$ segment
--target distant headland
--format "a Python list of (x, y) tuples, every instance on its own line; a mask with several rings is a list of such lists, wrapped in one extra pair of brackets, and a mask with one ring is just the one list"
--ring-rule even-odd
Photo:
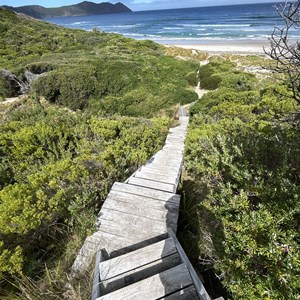
[(93, 2), (85, 1), (74, 5), (65, 6), (54, 8), (46, 8), (42, 6), (36, 5), (23, 6), (19, 7), (5, 6), (1, 6), (4, 8), (19, 13), (23, 13), (32, 17), (39, 19), (49, 18), (53, 17), (72, 16), (78, 16), (108, 14), (128, 12), (132, 12), (132, 10), (123, 4), (119, 2), (115, 4), (113, 4), (106, 2), (100, 3), (98, 4)]

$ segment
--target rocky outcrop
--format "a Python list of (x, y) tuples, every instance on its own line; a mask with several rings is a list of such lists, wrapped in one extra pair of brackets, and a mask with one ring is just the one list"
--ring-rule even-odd
[(31, 85), (35, 79), (36, 80), (40, 75), (41, 74), (35, 74), (27, 70), (24, 73), (21, 79), (14, 74), (9, 71), (4, 69), (0, 69), (0, 80), (4, 80), (6, 83), (7, 89), (6, 93), (7, 93), (6, 97), (14, 97), (28, 93), (30, 91)]

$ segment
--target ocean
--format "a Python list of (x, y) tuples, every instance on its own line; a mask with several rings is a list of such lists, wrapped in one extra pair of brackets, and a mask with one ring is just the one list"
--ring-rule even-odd
[[(162, 43), (175, 44), (180, 44), (189, 43), (193, 44), (202, 43), (209, 41), (222, 41), (235, 40), (252, 41), (265, 40), (270, 36), (275, 25), (280, 26), (284, 23), (278, 16), (272, 4), (267, 4), (251, 4), (209, 7), (190, 8), (166, 10), (162, 10), (138, 12), (116, 14), (69, 17), (63, 17), (47, 19), (47, 21), (70, 28), (78, 28), (90, 31), (96, 28), (105, 32), (119, 33), (125, 36), (140, 40), (147, 39)], [(295, 38), (299, 38), (299, 33), (295, 30), (290, 31), (290, 37)]]

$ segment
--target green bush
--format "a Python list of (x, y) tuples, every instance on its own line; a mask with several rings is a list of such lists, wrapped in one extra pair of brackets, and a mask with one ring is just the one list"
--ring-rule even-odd
[(198, 80), (196, 72), (191, 72), (187, 74), (186, 77), (185, 77), (188, 82), (189, 85), (193, 87), (197, 86), (198, 84)]
[[(123, 181), (161, 147), (168, 131), (169, 119), (157, 118), (151, 120), (138, 118), (118, 117), (107, 118), (82, 114), (37, 101), (28, 99), (21, 107), (13, 108), (0, 125), (0, 171), (0, 233), (1, 237), (0, 252), (0, 281), (6, 276), (23, 272), (28, 276), (34, 276), (42, 270), (44, 263), (55, 260), (64, 253), (57, 252), (58, 241), (83, 224), (93, 226), (94, 215), (97, 213), (111, 186), (116, 181)], [(81, 218), (89, 217), (90, 222), (85, 222)], [(93, 228), (80, 228), (87, 232)]]
[(3, 99), (7, 97), (12, 97), (13, 95), (13, 89), (10, 82), (0, 69), (0, 99)]
[(218, 90), (210, 92), (206, 94), (202, 97), (200, 101), (199, 101), (191, 107), (190, 111), (192, 115), (202, 112), (202, 113), (215, 114), (210, 110), (214, 107), (220, 104), (227, 102), (233, 104), (249, 105), (249, 107), (253, 104), (258, 103), (260, 99), (260, 95), (258, 91), (238, 91), (234, 89), (226, 87), (220, 87)]
[(242, 72), (236, 72), (238, 71), (235, 72), (222, 74), (221, 82), (220, 86), (233, 89), (239, 91), (249, 91), (254, 89), (255, 87), (256, 79), (255, 75)]
[(220, 74), (225, 73), (232, 72), (234, 67), (234, 64), (227, 61), (224, 61), (220, 63), (215, 62), (211, 62), (208, 64), (200, 66), (199, 73), (200, 85), (202, 89), (213, 90), (218, 88), (219, 87), (222, 80)]
[(205, 269), (210, 269), (220, 276), (232, 299), (297, 299), (299, 288), (297, 270), (299, 266), (299, 238), (298, 221), (300, 210), (299, 202), (300, 188), (299, 181), (300, 167), (296, 162), (300, 160), (299, 149), (300, 144), (299, 123), (299, 107), (281, 95), (285, 94), (285, 86), (276, 85), (278, 93), (274, 93), (275, 87), (268, 87), (260, 91), (255, 91), (256, 80), (250, 75), (232, 71), (227, 78), (221, 74), (222, 80), (219, 89), (206, 94), (191, 109), (192, 118), (186, 144), (185, 163), (188, 176), (183, 184), (185, 200), (192, 208), (187, 205), (188, 213), (184, 214), (189, 230), (189, 235), (197, 246), (197, 257), (198, 263), (204, 262)]

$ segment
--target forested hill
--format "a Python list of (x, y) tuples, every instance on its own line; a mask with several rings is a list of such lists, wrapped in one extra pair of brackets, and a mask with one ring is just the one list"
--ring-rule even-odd
[(46, 8), (42, 6), (36, 5), (32, 5), (17, 7), (7, 6), (3, 6), (3, 8), (20, 13), (23, 13), (35, 18), (41, 19), (46, 18), (65, 16), (78, 16), (89, 15), (108, 14), (128, 12), (131, 12), (131, 9), (119, 2), (115, 4), (113, 4), (106, 2), (101, 3), (97, 4), (93, 2), (86, 1), (73, 5), (54, 8)]

